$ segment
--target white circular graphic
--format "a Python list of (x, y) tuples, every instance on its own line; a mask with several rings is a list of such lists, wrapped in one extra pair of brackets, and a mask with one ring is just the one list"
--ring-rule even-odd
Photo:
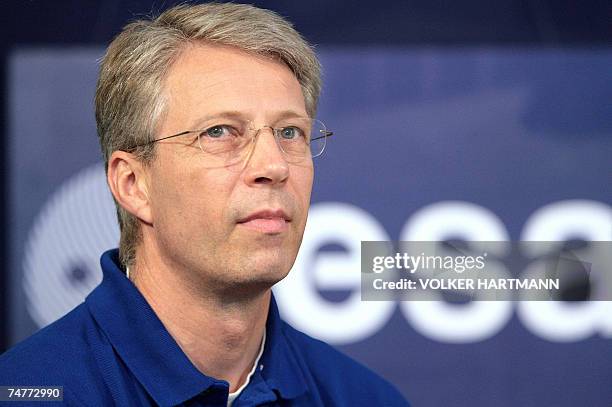
[(28, 311), (35, 322), (41, 327), (45, 326), (64, 315), (83, 301), (85, 297), (102, 279), (102, 274), (99, 264), (100, 255), (105, 251), (118, 245), (119, 231), (114, 203), (106, 182), (104, 167), (101, 163), (86, 168), (65, 181), (53, 194), (45, 204), (35, 220), (26, 241), (23, 262), (23, 284), (26, 297)]

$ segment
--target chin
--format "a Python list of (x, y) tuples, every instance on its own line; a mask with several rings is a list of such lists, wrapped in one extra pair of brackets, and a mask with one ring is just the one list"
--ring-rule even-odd
[(297, 250), (283, 249), (267, 250), (252, 251), (246, 255), (229, 259), (221, 268), (224, 272), (220, 273), (216, 272), (208, 277), (215, 280), (215, 284), (219, 289), (224, 287), (242, 291), (251, 289), (255, 290), (268, 289), (287, 276), (295, 260)]
[(255, 268), (250, 270), (244, 277), (245, 281), (262, 282), (267, 282), (273, 285), (285, 278), (288, 274), (291, 266), (283, 265), (271, 265), (265, 268)]
[(268, 258), (258, 258), (255, 256), (246, 264), (242, 265), (240, 272), (236, 276), (245, 283), (264, 284), (271, 286), (275, 284), (287, 276), (293, 263), (288, 261), (288, 259)]
[(226, 274), (224, 279), (217, 279), (216, 284), (218, 290), (224, 293), (224, 297), (227, 299), (233, 298), (239, 301), (242, 301), (254, 295), (258, 295), (271, 289), (278, 282), (288, 275), (289, 270), (276, 266), (271, 266), (270, 268), (264, 269), (252, 269), (236, 271), (230, 275)]

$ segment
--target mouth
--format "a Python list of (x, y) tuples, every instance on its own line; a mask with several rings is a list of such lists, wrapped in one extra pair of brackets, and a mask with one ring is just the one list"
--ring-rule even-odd
[(240, 219), (237, 223), (245, 228), (259, 232), (269, 234), (278, 234), (286, 231), (291, 220), (291, 218), (281, 209), (265, 209), (253, 213), (244, 218)]

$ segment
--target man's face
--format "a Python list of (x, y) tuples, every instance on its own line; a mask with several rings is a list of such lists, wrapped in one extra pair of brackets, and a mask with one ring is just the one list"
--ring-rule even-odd
[[(196, 133), (158, 142), (156, 156), (148, 171), (148, 193), (153, 221), (147, 229), (155, 243), (156, 249), (167, 266), (187, 272), (190, 280), (203, 282), (212, 288), (226, 289), (250, 284), (268, 286), (285, 277), (295, 260), (305, 227), (313, 178), (312, 159), (308, 156), (299, 163), (288, 163), (279, 148), (271, 131), (265, 129), (260, 131), (252, 154), (244, 162), (231, 166), (211, 165), (212, 160), (199, 149)], [(189, 130), (204, 129), (214, 124), (203, 119), (229, 112), (251, 122), (255, 128), (274, 124), (289, 113), (307, 118), (302, 91), (298, 81), (288, 67), (278, 62), (248, 54), (233, 48), (207, 45), (193, 45), (185, 50), (167, 74), (165, 85), (167, 104), (157, 138)]]

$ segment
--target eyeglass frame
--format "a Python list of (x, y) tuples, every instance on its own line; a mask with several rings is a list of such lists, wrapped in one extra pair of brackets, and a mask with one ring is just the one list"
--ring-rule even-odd
[[(143, 147), (161, 141), (193, 133), (203, 132), (209, 129), (199, 129), (197, 130), (187, 130), (168, 136), (166, 136), (133, 146), (129, 150), (133, 150), (139, 147)], [(282, 147), (279, 141), (279, 137), (280, 132), (284, 128), (276, 128), (269, 125), (265, 125), (255, 130), (250, 142), (253, 142), (263, 128), (270, 128), (280, 150), (285, 154), (290, 155)], [(308, 119), (313, 121), (316, 120), (322, 124), (325, 130), (320, 130), (326, 134), (309, 140), (308, 145), (313, 141), (319, 140), (325, 138), (325, 139), (334, 135), (334, 131), (328, 131), (324, 123), (316, 119), (304, 117), (299, 119)], [(319, 157), (325, 149), (325, 147), (315, 156), (310, 155), (313, 158)], [(201, 151), (205, 152), (202, 148), (199, 142), (199, 134), (198, 137), (198, 145)], [(253, 123), (249, 119), (248, 123)]]

